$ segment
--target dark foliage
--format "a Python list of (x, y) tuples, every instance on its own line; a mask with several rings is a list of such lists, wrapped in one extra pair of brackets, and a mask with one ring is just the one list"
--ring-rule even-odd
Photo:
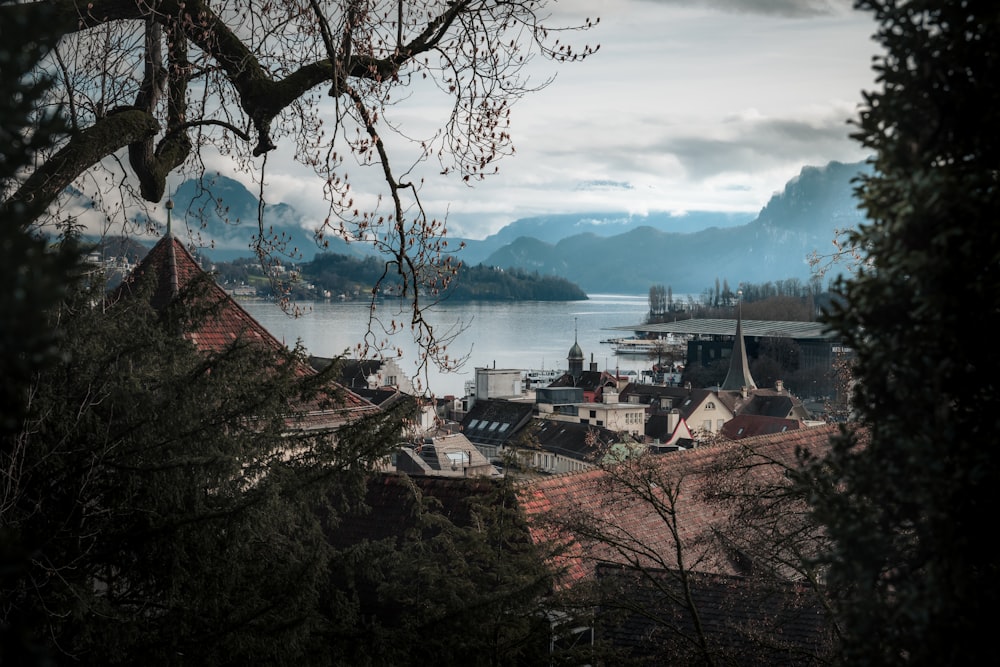
[[(442, 287), (437, 294), (438, 298), (459, 301), (475, 300), (492, 301), (534, 300), (553, 301), (583, 300), (587, 298), (585, 293), (567, 280), (554, 276), (543, 276), (518, 269), (503, 270), (480, 265), (475, 267), (459, 266), (446, 287)], [(402, 286), (385, 275), (385, 261), (375, 257), (357, 258), (339, 254), (320, 253), (311, 261), (298, 266), (300, 283), (311, 283), (318, 291), (328, 291), (333, 295), (368, 298), (376, 284), (386, 293), (398, 292)], [(246, 280), (249, 274), (236, 272), (231, 276), (234, 281)], [(230, 278), (230, 269), (222, 268), (220, 274)], [(292, 285), (293, 292), (301, 296), (307, 295)], [(251, 267), (244, 262), (238, 267), (245, 271)]]
[(384, 453), (398, 427), (384, 417), (359, 424), (337, 435), (288, 432), (288, 419), (322, 395), (327, 376), (302, 377), (300, 352), (271, 351), (239, 340), (218, 353), (205, 355), (177, 334), (178, 324), (200, 317), (181, 300), (163, 312), (154, 311), (143, 298), (104, 305), (99, 295), (82, 291), (49, 316), (59, 319), (61, 359), (35, 375), (28, 417), (4, 454), (4, 470), (17, 471), (5, 480), (3, 523), (25, 551), (25, 565), (2, 580), (3, 620), (30, 619), (31, 641), (46, 647), (52, 659), (80, 664), (172, 664), (190, 655), (207, 664), (294, 663), (308, 653), (323, 621), (317, 606), (331, 554), (317, 517), (317, 506), (333, 512), (358, 493), (373, 460)]
[(871, 437), (864, 443), (847, 430), (827, 459), (816, 462), (809, 488), (816, 515), (835, 542), (828, 556), (831, 589), (842, 594), (838, 614), (845, 633), (842, 657), (850, 665), (966, 665), (990, 663), (993, 652), (989, 638), (1000, 594), (997, 561), (987, 521), (998, 512), (998, 458), (993, 446), (998, 428), (998, 348), (983, 339), (1000, 326), (1000, 191), (997, 180), (1000, 138), (994, 130), (1000, 122), (1000, 7), (993, 0), (913, 0), (907, 3), (860, 0), (857, 6), (874, 13), (886, 55), (875, 62), (881, 90), (866, 94), (855, 136), (874, 153), (874, 172), (859, 181), (858, 192), (870, 220), (850, 240), (869, 260), (839, 286), (845, 301), (832, 309), (828, 321), (855, 351), (853, 409)]

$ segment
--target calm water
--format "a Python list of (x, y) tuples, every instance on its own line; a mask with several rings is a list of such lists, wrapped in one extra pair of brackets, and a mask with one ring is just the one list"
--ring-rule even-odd
[[(439, 331), (462, 324), (467, 327), (447, 349), (450, 356), (469, 356), (460, 371), (447, 373), (432, 369), (429, 378), (431, 390), (437, 395), (464, 395), (466, 382), (473, 379), (475, 367), (533, 369), (566, 369), (567, 355), (574, 341), (574, 327), (585, 356), (585, 369), (593, 360), (601, 370), (638, 371), (649, 368), (651, 361), (638, 357), (618, 357), (602, 339), (632, 335), (626, 331), (612, 331), (612, 327), (642, 323), (648, 309), (648, 296), (592, 295), (588, 301), (564, 302), (469, 303), (438, 305), (427, 317)], [(300, 339), (310, 354), (327, 357), (342, 354), (354, 358), (353, 348), (363, 339), (367, 326), (368, 305), (355, 302), (298, 302), (305, 313), (296, 319), (285, 314), (274, 303), (259, 301), (242, 301), (241, 305), (275, 336), (290, 346)], [(391, 337), (391, 344), (403, 350), (403, 357), (397, 362), (406, 371), (416, 370), (417, 348), (407, 331)], [(377, 313), (386, 322), (400, 315), (394, 304), (386, 303)]]

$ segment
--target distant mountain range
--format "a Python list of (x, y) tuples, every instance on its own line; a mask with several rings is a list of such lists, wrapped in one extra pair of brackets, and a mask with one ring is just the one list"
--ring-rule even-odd
[[(822, 167), (806, 167), (756, 215), (700, 211), (677, 216), (664, 213), (643, 216), (609, 213), (569, 214), (519, 219), (483, 240), (458, 239), (467, 243), (459, 258), (468, 265), (484, 264), (504, 268), (515, 267), (568, 279), (589, 293), (646, 293), (652, 284), (670, 285), (675, 293), (697, 293), (713, 285), (717, 277), (734, 285), (740, 282), (760, 283), (791, 278), (809, 279), (811, 272), (807, 259), (811, 252), (829, 250), (837, 229), (856, 227), (863, 219), (854, 196), (852, 180), (869, 166), (832, 162)], [(187, 181), (174, 194), (173, 224), (175, 234), (186, 235), (189, 228), (202, 253), (216, 262), (251, 256), (252, 237), (261, 233), (257, 220), (258, 198), (236, 181), (217, 174), (203, 182)], [(322, 251), (300, 213), (286, 203), (264, 206), (265, 236), (283, 240), (293, 256), (306, 262)], [(359, 257), (375, 253), (368, 245), (330, 239), (327, 251)]]
[(692, 214), (694, 220), (721, 221), (696, 231), (672, 231), (669, 224), (679, 219), (666, 216), (648, 225), (649, 220), (635, 220), (631, 228), (610, 236), (598, 233), (602, 226), (553, 241), (524, 234), (477, 261), (500, 267), (511, 266), (559, 275), (582, 287), (588, 293), (612, 292), (645, 293), (654, 284), (670, 285), (676, 293), (697, 293), (714, 285), (715, 279), (726, 279), (732, 286), (742, 282), (759, 283), (795, 277), (808, 282), (812, 271), (807, 258), (814, 252), (828, 252), (838, 229), (857, 227), (864, 219), (853, 192), (852, 179), (869, 166), (862, 163), (846, 164), (833, 162), (823, 167), (807, 167), (765, 206), (755, 219), (732, 225), (733, 215), (705, 213)]

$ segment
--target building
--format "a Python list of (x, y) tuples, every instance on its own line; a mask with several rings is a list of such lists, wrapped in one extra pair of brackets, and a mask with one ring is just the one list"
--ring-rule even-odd
[[(266, 330), (202, 269), (199, 263), (177, 238), (168, 232), (135, 267), (131, 274), (107, 296), (111, 303), (134, 298), (148, 298), (153, 309), (162, 312), (176, 299), (186, 299), (194, 302), (205, 315), (194, 322), (186, 323), (179, 333), (201, 351), (207, 353), (218, 352), (239, 341), (276, 350), (286, 350), (285, 346)], [(289, 418), (289, 429), (304, 431), (331, 431), (379, 410), (375, 405), (336, 383), (330, 383), (329, 391), (308, 405), (297, 405)], [(303, 361), (296, 370), (303, 376), (315, 374), (316, 370)], [(150, 292), (143, 291), (147, 280), (152, 283)]]
[[(536, 408), (539, 416), (557, 421), (563, 421), (605, 428), (613, 432), (626, 433), (638, 440), (643, 440), (645, 425), (645, 408), (638, 404), (620, 402), (617, 389), (610, 386), (604, 388), (599, 402), (587, 401), (584, 391), (580, 388), (551, 386), (536, 392)], [(572, 400), (581, 397), (585, 399), (581, 401), (563, 402), (568, 399)]]
[(412, 447), (406, 446), (400, 448), (395, 454), (395, 470), (410, 475), (468, 477), (490, 477), (500, 475), (497, 470), (463, 434), (455, 433), (424, 438), (420, 443)]
[(671, 322), (615, 327), (620, 330), (634, 331), (636, 335), (655, 337), (677, 334), (690, 336), (687, 348), (687, 365), (699, 364), (707, 366), (720, 360), (727, 361), (733, 356), (736, 339), (735, 330), (739, 327), (743, 342), (743, 350), (749, 361), (758, 358), (762, 342), (769, 337), (791, 341), (797, 349), (799, 374), (809, 378), (809, 387), (799, 391), (804, 396), (834, 396), (837, 390), (834, 378), (835, 363), (850, 352), (835, 335), (818, 322), (804, 322), (744, 320), (739, 315), (737, 319), (690, 319)]
[(524, 426), (530, 422), (535, 408), (529, 403), (499, 399), (477, 400), (469, 412), (465, 415), (460, 424), (461, 431), (489, 460), (499, 462), (502, 458), (505, 449), (509, 447)]
[[(370, 389), (395, 388), (407, 394), (414, 395), (415, 391), (410, 378), (392, 357), (384, 359), (336, 359), (340, 367), (340, 383), (351, 390), (365, 388)], [(335, 360), (319, 357), (310, 357), (310, 363), (318, 369), (324, 368)]]
[(690, 431), (703, 437), (720, 432), (726, 422), (733, 418), (734, 414), (728, 405), (720, 399), (717, 393), (710, 389), (629, 383), (620, 394), (622, 402), (643, 406), (646, 412), (644, 434), (655, 443), (666, 443), (674, 439), (679, 425), (683, 423)]

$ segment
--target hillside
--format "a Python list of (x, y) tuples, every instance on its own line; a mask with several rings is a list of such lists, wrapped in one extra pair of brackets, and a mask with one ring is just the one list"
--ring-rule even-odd
[(678, 292), (697, 292), (718, 278), (726, 278), (732, 282), (761, 282), (789, 278), (808, 280), (811, 274), (808, 258), (812, 252), (823, 252), (830, 248), (838, 228), (856, 227), (863, 219), (853, 194), (852, 179), (866, 166), (862, 163), (846, 164), (833, 162), (823, 168), (807, 167), (765, 206), (755, 220), (746, 224), (726, 228), (712, 227), (694, 233), (677, 233), (644, 226), (610, 237), (602, 237), (590, 232), (567, 237), (553, 243), (522, 237), (488, 256), (483, 263), (495, 266), (520, 268), (564, 277), (591, 293), (611, 288), (630, 293), (643, 293), (653, 284), (669, 284)]
[[(754, 217), (743, 214), (698, 211), (681, 216), (662, 213), (641, 216), (613, 213), (551, 215), (516, 220), (485, 240), (468, 240), (459, 257), (465, 265), (514, 268), (544, 276), (565, 278), (589, 293), (607, 292), (644, 293), (654, 284), (669, 284), (677, 292), (697, 292), (720, 277), (733, 283), (770, 281), (789, 278), (810, 279), (809, 254), (828, 250), (838, 228), (856, 227), (862, 218), (856, 206), (851, 181), (866, 165), (833, 162), (823, 167), (806, 167)], [(201, 253), (215, 263), (251, 256), (251, 245), (258, 234), (256, 196), (236, 181), (217, 175), (200, 182), (185, 181), (174, 194), (174, 232), (201, 248)], [(363, 259), (375, 253), (369, 245), (332, 240), (328, 248), (320, 248), (304, 217), (291, 205), (279, 203), (264, 207), (266, 237), (284, 242), (294, 262), (310, 262), (321, 251)]]

